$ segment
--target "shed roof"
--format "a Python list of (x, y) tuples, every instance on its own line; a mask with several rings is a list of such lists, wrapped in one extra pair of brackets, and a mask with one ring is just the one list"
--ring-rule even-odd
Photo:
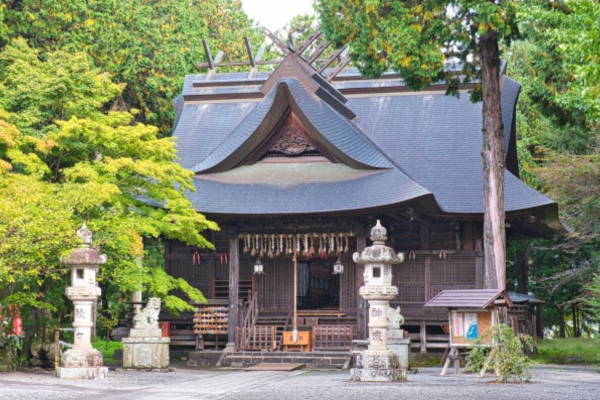
[(501, 299), (505, 301), (510, 308), (513, 304), (507, 293), (503, 290), (495, 289), (472, 289), (470, 290), (443, 290), (425, 304), (424, 307), (462, 308), (471, 308), (484, 309), (492, 306), (495, 300)]
[(545, 303), (545, 302), (532, 296), (525, 294), (513, 292), (508, 292), (508, 294), (513, 304), (523, 304), (540, 305)]

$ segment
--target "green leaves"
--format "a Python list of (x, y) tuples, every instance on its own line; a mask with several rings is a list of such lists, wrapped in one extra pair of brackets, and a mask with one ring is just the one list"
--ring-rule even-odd
[[(255, 47), (264, 40), (247, 16), (242, 11), (240, 2), (236, 0), (199, 1), (175, 0), (134, 0), (126, 1), (98, 0), (93, 2), (81, 0), (58, 1), (52, 0), (23, 0), (9, 7), (0, 8), (4, 16), (4, 24), (0, 23), (0, 47), (6, 45), (9, 37), (27, 37), (29, 45), (38, 49), (43, 56), (60, 48), (71, 53), (83, 52), (79, 56), (90, 59), (104, 72), (110, 73), (112, 77), (119, 85), (123, 84), (122, 91), (115, 99), (116, 94), (110, 95), (103, 103), (112, 98), (112, 109), (122, 110), (132, 107), (142, 111), (135, 120), (156, 125), (162, 136), (170, 132), (174, 115), (171, 101), (180, 93), (185, 75), (196, 72), (196, 63), (205, 61), (200, 38), (208, 39), (212, 49), (225, 51), (225, 61), (239, 61), (247, 57), (243, 43), (243, 36), (250, 36)], [(56, 94), (60, 96), (68, 87), (57, 86)], [(79, 85), (78, 81), (64, 82), (64, 84)], [(66, 63), (79, 61), (65, 57)]]
[[(164, 286), (155, 286), (158, 265), (141, 266), (138, 262), (143, 253), (139, 237), (177, 239), (195, 246), (213, 247), (200, 233), (205, 229), (219, 229), (216, 225), (194, 210), (184, 194), (184, 190), (193, 190), (191, 179), (192, 173), (175, 162), (176, 150), (172, 138), (158, 138), (158, 128), (134, 122), (132, 113), (121, 111), (101, 112), (102, 105), (121, 93), (122, 88), (112, 83), (109, 76), (98, 72), (82, 53), (51, 52), (43, 59), (20, 38), (0, 53), (0, 63), (7, 68), (0, 70), (0, 85), (4, 90), (0, 98), (0, 284), (36, 278), (39, 282), (29, 283), (23, 290), (32, 301), (38, 301), (37, 287), (47, 279), (59, 280), (66, 274), (66, 267), (60, 263), (60, 257), (78, 244), (74, 232), (85, 221), (95, 235), (95, 243), (108, 257), (108, 262), (100, 267), (100, 280), (114, 284), (113, 290), (128, 292), (143, 289), (158, 292), (163, 297), (170, 296)], [(168, 287), (182, 289), (195, 301), (203, 300), (202, 294), (175, 279)], [(184, 301), (172, 298), (170, 302), (175, 308), (186, 309)]]
[(483, 339), (478, 339), (470, 349), (466, 358), (467, 368), (474, 372), (479, 373), (484, 368), (488, 371), (497, 370), (500, 375), (501, 382), (516, 381), (529, 381), (531, 377), (530, 373), (531, 361), (524, 353), (524, 346), (533, 347), (533, 339), (529, 336), (520, 335), (516, 336), (512, 328), (506, 324), (501, 324), (494, 326), (483, 333), (482, 338), (488, 338), (491, 347), (483, 347)]
[[(390, 68), (399, 73), (408, 87), (414, 90), (422, 90), (434, 83), (444, 81), (449, 84), (448, 94), (456, 94), (459, 84), (479, 79), (479, 64), (478, 37), (491, 30), (499, 40), (509, 41), (517, 34), (515, 20), (516, 9), (513, 1), (496, 2), (477, 0), (428, 0), (424, 1), (402, 0), (359, 1), (349, 2), (341, 0), (321, 0), (315, 6), (320, 14), (321, 26), (327, 37), (338, 45), (351, 43), (350, 56), (361, 73), (369, 77), (379, 77)], [(459, 77), (447, 69), (458, 61), (462, 64)], [(477, 87), (472, 94), (472, 100), (478, 100), (481, 88)]]

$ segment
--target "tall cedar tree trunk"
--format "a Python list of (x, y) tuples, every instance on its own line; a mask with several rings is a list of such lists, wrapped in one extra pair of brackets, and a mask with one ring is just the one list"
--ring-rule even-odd
[(504, 198), (504, 135), (500, 99), (499, 76), (500, 63), (498, 41), (494, 31), (489, 28), (487, 34), (480, 37), (481, 72), (483, 101), (483, 150), (482, 154), (484, 171), (484, 190), (483, 194), (484, 212), (484, 257), (485, 263), (484, 288), (493, 289), (505, 289), (505, 221)]

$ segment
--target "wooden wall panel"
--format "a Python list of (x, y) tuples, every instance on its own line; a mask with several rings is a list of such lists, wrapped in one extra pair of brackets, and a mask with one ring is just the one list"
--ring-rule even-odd
[(261, 277), (262, 281), (261, 286), (261, 300), (263, 308), (284, 309), (291, 309), (293, 305), (293, 261), (290, 259), (278, 259), (276, 258), (263, 260), (265, 274)]

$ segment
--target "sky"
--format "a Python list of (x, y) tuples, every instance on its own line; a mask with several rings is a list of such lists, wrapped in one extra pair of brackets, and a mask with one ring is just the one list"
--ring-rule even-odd
[(290, 21), (293, 16), (300, 14), (315, 14), (312, 5), (314, 0), (242, 0), (242, 6), (244, 10), (252, 19), (273, 32), (280, 29)]

